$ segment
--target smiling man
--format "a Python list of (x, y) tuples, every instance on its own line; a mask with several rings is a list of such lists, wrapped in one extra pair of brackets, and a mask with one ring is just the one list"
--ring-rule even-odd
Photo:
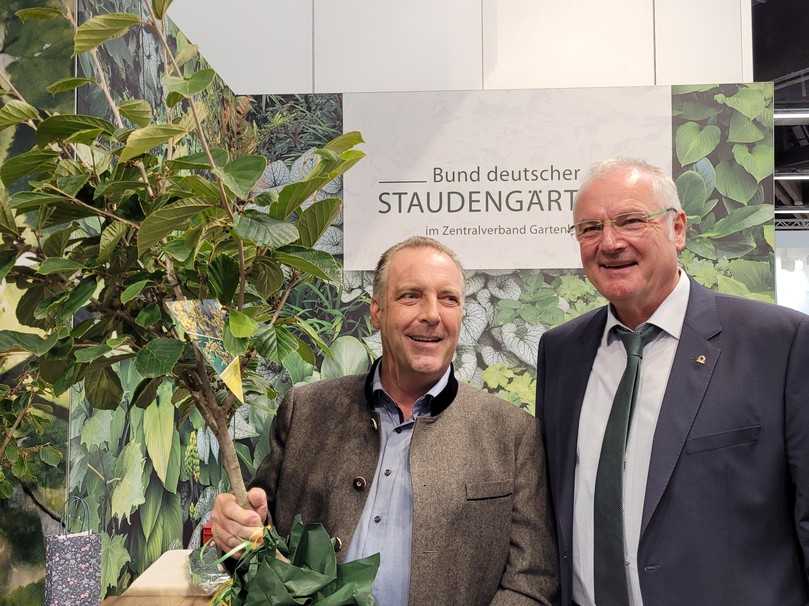
[(673, 182), (662, 170), (640, 161), (612, 160), (596, 166), (581, 187), (575, 204), (573, 232), (578, 241), (585, 274), (610, 304), (545, 333), (539, 344), (537, 410), (546, 443), (551, 494), (559, 542), (562, 606), (695, 606), (805, 606), (809, 601), (809, 386), (805, 376), (809, 362), (809, 317), (790, 310), (712, 292), (690, 280), (678, 264), (677, 254), (685, 247), (686, 220)]
[(231, 495), (219, 495), (214, 506), (214, 537), (221, 550), (232, 549), (270, 517), (282, 534), (288, 532), (296, 512), (307, 522), (320, 521), (337, 540), (338, 560), (350, 561), (381, 553), (381, 566), (372, 592), (380, 606), (515, 605), (550, 604), (556, 589), (556, 554), (547, 507), (546, 481), (541, 440), (532, 417), (502, 400), (456, 382), (451, 364), (460, 334), (463, 311), (464, 277), (454, 253), (433, 239), (415, 237), (394, 246), (383, 254), (377, 266), (371, 310), (372, 324), (381, 331), (383, 354), (366, 376), (352, 376), (291, 389), (281, 405), (272, 428), (270, 454), (258, 470), (249, 497), (254, 510), (241, 509)]

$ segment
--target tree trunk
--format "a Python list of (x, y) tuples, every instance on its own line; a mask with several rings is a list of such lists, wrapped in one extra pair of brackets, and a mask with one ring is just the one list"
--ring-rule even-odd
[(247, 492), (238, 459), (233, 440), (229, 434), (227, 421), (222, 421), (214, 432), (220, 445), (220, 457), (231, 486), (231, 491), (240, 505), (245, 508), (251, 508), (247, 496)]

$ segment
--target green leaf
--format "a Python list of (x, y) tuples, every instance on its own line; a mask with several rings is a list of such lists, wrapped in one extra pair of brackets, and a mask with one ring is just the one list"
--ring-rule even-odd
[(55, 333), (43, 338), (36, 334), (26, 333), (10, 330), (0, 330), (0, 353), (20, 351), (24, 351), (32, 353), (37, 356), (41, 356), (48, 352), (56, 343), (59, 335)]
[(44, 146), (51, 142), (62, 141), (77, 133), (89, 130), (99, 129), (107, 135), (112, 135), (115, 131), (115, 127), (107, 121), (93, 116), (66, 114), (48, 117), (38, 125), (36, 136), (37, 142), (40, 146)]
[(265, 247), (278, 248), (295, 242), (299, 237), (299, 232), (296, 226), (286, 221), (275, 219), (263, 213), (253, 210), (248, 210), (237, 216), (234, 225), (233, 230), (240, 239)]
[(165, 76), (163, 79), (164, 85), (164, 89), (167, 95), (167, 105), (171, 108), (184, 98), (189, 98), (205, 90), (212, 82), (216, 74), (213, 69), (204, 69), (195, 73), (188, 77), (179, 77)]
[(133, 130), (127, 139), (126, 145), (120, 156), (120, 161), (124, 162), (140, 155), (159, 145), (165, 144), (170, 140), (178, 136), (186, 133), (186, 129), (174, 125), (156, 124)]
[(41, 7), (36, 7), (21, 9), (15, 12), (15, 15), (24, 22), (31, 20), (47, 20), (59, 17), (64, 17), (64, 15), (59, 8), (47, 6), (39, 6)]
[(135, 15), (124, 13), (110, 13), (96, 16), (84, 22), (77, 28), (74, 38), (74, 54), (78, 54), (92, 49), (109, 40), (124, 36), (131, 27), (140, 23), (140, 19)]
[(9, 186), (22, 177), (44, 171), (53, 171), (56, 167), (56, 161), (59, 156), (58, 152), (47, 150), (33, 149), (29, 151), (19, 154), (8, 159), (0, 165), (0, 178), (5, 185)]
[(155, 476), (152, 476), (145, 494), (145, 502), (140, 508), (139, 512), (141, 520), (141, 528), (147, 541), (153, 532), (161, 510), (163, 495), (163, 488)]
[(145, 127), (151, 122), (152, 116), (152, 107), (147, 101), (138, 99), (133, 99), (120, 104), (118, 108), (122, 116), (126, 118), (139, 127)]
[(743, 87), (737, 93), (730, 97), (720, 94), (715, 95), (714, 99), (718, 102), (726, 105), (734, 109), (751, 120), (761, 115), (764, 110), (766, 103), (763, 92), (758, 89)]
[(367, 350), (358, 338), (348, 335), (342, 335), (330, 346), (331, 354), (324, 358), (321, 370), (321, 378), (326, 379), (337, 378), (349, 375), (366, 373), (370, 363)]
[(708, 196), (707, 188), (703, 177), (697, 172), (689, 169), (676, 178), (676, 184), (678, 193), (683, 209), (687, 215), (701, 215)]
[(290, 246), (285, 248), (274, 251), (273, 256), (277, 261), (305, 273), (313, 275), (332, 284), (337, 284), (340, 280), (340, 269), (339, 265), (332, 256), (325, 252)]
[(97, 261), (102, 264), (109, 261), (118, 244), (126, 233), (128, 227), (125, 223), (118, 221), (114, 221), (103, 229), (100, 237), (99, 250)]
[(687, 165), (702, 159), (713, 151), (720, 142), (721, 132), (717, 126), (709, 125), (702, 128), (695, 122), (687, 122), (677, 128), (675, 136), (675, 144), (676, 154), (681, 165)]
[(103, 356), (112, 350), (110, 347), (105, 344), (96, 345), (88, 347), (78, 348), (74, 351), (74, 356), (77, 362), (82, 363), (86, 363), (91, 362)]
[(732, 277), (741, 282), (748, 288), (750, 292), (772, 292), (774, 289), (774, 276), (769, 262), (765, 261), (755, 261), (747, 259), (733, 259), (728, 264), (728, 269)]
[(214, 170), (222, 179), (226, 187), (238, 197), (244, 199), (248, 197), (251, 190), (266, 168), (267, 162), (265, 156), (255, 155), (250, 155), (238, 158), (228, 163), (221, 169), (217, 167)]
[(207, 275), (212, 291), (222, 304), (228, 305), (232, 300), (237, 290), (239, 279), (239, 264), (231, 257), (225, 254), (221, 254), (212, 260), (208, 267)]
[(231, 333), (238, 338), (247, 338), (252, 337), (259, 325), (248, 315), (238, 310), (232, 310), (229, 314), (228, 319), (228, 323)]
[(5, 128), (32, 120), (36, 120), (39, 115), (36, 109), (30, 105), (22, 101), (16, 100), (9, 100), (0, 110), (0, 131), (4, 130)]
[(37, 270), (37, 272), (43, 275), (60, 274), (71, 274), (84, 268), (83, 264), (68, 258), (47, 258), (42, 262)]
[(716, 189), (723, 195), (739, 202), (743, 204), (747, 204), (755, 194), (758, 189), (758, 184), (748, 172), (742, 167), (732, 160), (723, 160), (716, 168), (717, 178)]
[(774, 153), (771, 143), (760, 142), (753, 146), (752, 153), (746, 145), (737, 144), (732, 147), (733, 155), (739, 165), (740, 165), (755, 178), (756, 182), (760, 182), (765, 178), (773, 173)]
[(701, 234), (705, 237), (715, 239), (722, 238), (749, 228), (764, 224), (772, 221), (774, 215), (773, 206), (765, 204), (749, 206), (739, 208), (731, 212), (725, 217), (716, 222), (711, 231)]
[(92, 365), (86, 370), (84, 379), (85, 395), (88, 402), (93, 408), (105, 410), (113, 410), (120, 404), (123, 394), (123, 390), (118, 376), (110, 365)]
[(142, 280), (129, 285), (121, 294), (120, 300), (124, 305), (137, 297), (151, 280)]
[(161, 310), (158, 304), (153, 303), (145, 307), (140, 311), (135, 319), (135, 323), (143, 328), (147, 328), (161, 320)]
[(88, 78), (78, 77), (77, 78), (69, 77), (57, 81), (48, 86), (47, 89), (51, 94), (55, 94), (72, 91), (82, 86), (89, 84), (95, 84), (94, 80)]
[(158, 378), (147, 379), (143, 379), (134, 390), (132, 397), (132, 404), (137, 407), (144, 409), (154, 401), (157, 395), (157, 391), (164, 379), (164, 377), (156, 377)]
[(763, 131), (749, 119), (740, 113), (734, 113), (731, 118), (729, 128), (728, 143), (754, 143), (764, 139), (765, 135)]
[(172, 390), (171, 383), (163, 382), (158, 390), (157, 399), (144, 410), (143, 424), (146, 448), (156, 473), (162, 482), (166, 482), (166, 476), (172, 444), (172, 437), (175, 431), (174, 426), (174, 407), (171, 401)]
[(152, 5), (152, 9), (158, 19), (163, 19), (169, 6), (173, 0), (151, 0)]
[(16, 263), (17, 256), (15, 250), (9, 251), (0, 251), (0, 282), (2, 282)]
[(190, 220), (201, 212), (212, 207), (207, 202), (194, 198), (188, 198), (163, 207), (149, 214), (143, 222), (138, 232), (137, 240), (139, 257), (166, 236), (175, 230), (181, 230), (185, 228)]
[(180, 441), (179, 431), (172, 431), (172, 445), (169, 457), (169, 462), (166, 473), (166, 478), (164, 482), (164, 486), (169, 493), (176, 494), (181, 468), (183, 464), (183, 453)]
[(69, 296), (61, 306), (59, 312), (61, 316), (65, 318), (70, 317), (83, 307), (92, 296), (97, 288), (97, 283), (95, 277), (88, 277), (81, 280), (77, 286), (71, 290)]
[(716, 174), (714, 166), (708, 158), (704, 158), (693, 164), (693, 169), (701, 175), (705, 183), (705, 185), (708, 196), (712, 193), (716, 185)]
[(327, 143), (323, 148), (334, 152), (337, 154), (341, 154), (359, 144), (364, 142), (361, 133), (358, 131), (351, 131), (336, 137)]
[(684, 120), (693, 121), (700, 121), (715, 117), (720, 113), (719, 109), (712, 105), (706, 105), (698, 101), (688, 99), (675, 102), (672, 110), (672, 114)]
[(280, 364), (285, 357), (289, 354), (297, 351), (298, 347), (298, 343), (297, 338), (293, 335), (284, 327), (272, 325), (265, 326), (259, 328), (253, 338), (253, 342), (258, 353), (266, 359)]
[(305, 247), (312, 247), (320, 238), (328, 226), (332, 224), (339, 211), (341, 200), (337, 198), (329, 198), (313, 204), (301, 213), (296, 223), (300, 236), (300, 244)]
[(118, 583), (118, 579), (124, 566), (131, 561), (131, 557), (124, 544), (127, 535), (119, 534), (111, 537), (105, 532), (101, 532), (101, 584), (102, 594), (106, 594), (109, 589), (115, 589)]
[(249, 338), (238, 338), (233, 335), (229, 326), (230, 325), (226, 325), (223, 332), (223, 343), (227, 352), (234, 356), (240, 356), (247, 352), (249, 348)]
[(737, 280), (726, 276), (722, 274), (718, 274), (717, 279), (719, 292), (732, 295), (745, 297), (750, 295), (750, 292), (745, 285)]
[(111, 504), (111, 515), (121, 520), (125, 517), (128, 521), (130, 515), (139, 506), (145, 502), (145, 488), (143, 482), (144, 457), (139, 443), (133, 440), (126, 445), (118, 458), (115, 469), (115, 476), (121, 479), (115, 485), (112, 495)]
[(54, 232), (45, 240), (42, 246), (42, 250), (47, 257), (61, 257), (69, 242), (71, 234), (75, 231), (75, 226), (72, 225), (64, 229)]
[(281, 288), (284, 282), (284, 277), (280, 265), (268, 257), (257, 257), (254, 261), (251, 269), (250, 280), (260, 295), (266, 299)]
[(42, 462), (51, 467), (57, 467), (63, 457), (61, 452), (53, 446), (47, 445), (40, 449), (39, 453), (39, 457)]
[(9, 206), (8, 201), (4, 195), (0, 192), (0, 233), (5, 233), (14, 237), (19, 234), (19, 228), (17, 227), (15, 218)]
[[(186, 169), (190, 170), (197, 169), (208, 169), (212, 168), (207, 155), (204, 151), (177, 158), (166, 163), (171, 169)], [(210, 150), (216, 166), (224, 166), (228, 161), (228, 154), (223, 148), (213, 148)]]
[(767, 243), (772, 250), (776, 249), (775, 248), (775, 229), (774, 225), (765, 225), (763, 229), (764, 233), (764, 238)]
[(306, 200), (330, 181), (329, 177), (318, 177), (299, 182), (291, 183), (283, 187), (278, 195), (278, 200), (271, 208), (270, 215), (277, 219), (286, 219)]
[(144, 348), (139, 351), (135, 359), (135, 367), (143, 378), (150, 378), (164, 376), (170, 374), (182, 354), (184, 347), (183, 342), (174, 339), (166, 338), (156, 338), (148, 343)]

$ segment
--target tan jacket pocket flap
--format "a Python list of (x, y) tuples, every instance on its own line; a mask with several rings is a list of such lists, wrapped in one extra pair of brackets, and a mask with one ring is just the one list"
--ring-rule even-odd
[(757, 441), (761, 429), (760, 425), (746, 427), (702, 436), (689, 439), (686, 444), (686, 453), (691, 454), (704, 451), (720, 449), (743, 444), (753, 443)]
[(466, 492), (467, 500), (474, 500), (487, 499), (507, 496), (512, 494), (513, 490), (513, 480), (509, 479), (505, 480), (478, 482), (466, 482)]

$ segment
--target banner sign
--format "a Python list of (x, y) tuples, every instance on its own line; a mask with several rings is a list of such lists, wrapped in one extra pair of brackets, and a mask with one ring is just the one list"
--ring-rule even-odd
[(574, 196), (592, 163), (614, 157), (639, 158), (670, 170), (672, 155), (672, 130), (671, 87), (639, 87), (453, 92), (343, 94), (343, 131), (359, 130), (364, 135), (367, 157), (344, 176), (344, 264), (346, 270), (371, 270), (384, 249), (405, 238), (416, 235), (430, 236), (455, 249), (466, 269), (548, 269), (581, 268), (577, 243), (569, 234)]

